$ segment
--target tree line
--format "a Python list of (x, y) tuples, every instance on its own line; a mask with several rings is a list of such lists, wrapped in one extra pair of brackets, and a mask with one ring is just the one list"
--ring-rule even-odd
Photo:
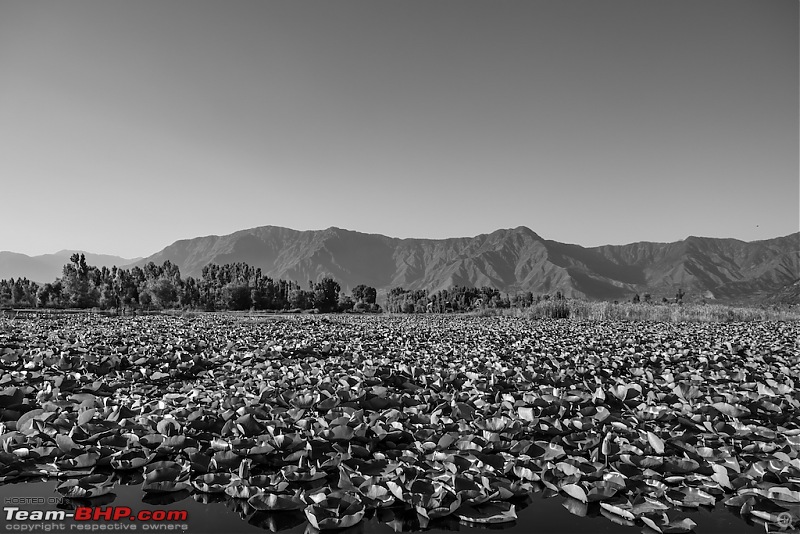
[[(340, 284), (329, 276), (317, 282), (309, 281), (305, 289), (295, 281), (275, 280), (263, 274), (261, 270), (242, 262), (221, 265), (209, 264), (203, 268), (200, 277), (181, 277), (179, 267), (167, 260), (161, 266), (152, 262), (127, 269), (115, 267), (98, 267), (87, 265), (84, 254), (72, 254), (69, 263), (63, 266), (61, 278), (41, 286), (25, 278), (0, 280), (0, 307), (37, 308), (159, 309), (244, 310), (300, 310), (315, 309), (321, 312), (339, 312), (344, 311), (379, 312), (384, 310), (376, 303), (377, 293), (375, 288), (360, 283), (349, 294), (342, 292)], [(489, 308), (528, 308), (544, 300), (564, 301), (565, 297), (559, 290), (553, 295), (535, 295), (530, 291), (504, 294), (492, 287), (455, 286), (430, 293), (427, 289), (408, 290), (401, 287), (392, 288), (387, 294), (386, 311), (394, 313), (437, 313), (460, 312)], [(675, 301), (680, 303), (685, 293), (680, 288)], [(640, 299), (638, 293), (631, 302), (638, 303)], [(645, 302), (650, 302), (650, 294), (645, 294)]]
[(142, 267), (136, 266), (129, 269), (88, 266), (84, 255), (73, 254), (68, 264), (64, 265), (61, 278), (41, 286), (24, 278), (0, 280), (0, 307), (33, 308), (52, 308), (147, 309), (262, 310), (316, 309), (322, 312), (349, 311), (381, 311), (376, 302), (377, 291), (373, 288), (362, 284), (353, 289), (350, 295), (341, 292), (341, 287), (333, 278), (326, 277), (317, 282), (310, 281), (305, 289), (295, 281), (276, 280), (264, 275), (261, 270), (242, 262), (222, 265), (210, 264), (204, 267), (199, 278), (181, 276), (178, 266), (167, 260), (160, 266), (151, 261)]
[[(543, 300), (551, 300), (551, 295), (534, 295), (531, 291), (503, 294), (497, 289), (490, 287), (457, 286), (430, 293), (426, 289), (418, 290), (406, 290), (401, 287), (391, 289), (387, 296), (387, 311), (395, 313), (436, 313), (463, 312), (487, 308), (525, 308), (530, 307)], [(565, 300), (563, 295), (559, 290), (552, 299), (558, 300)]]

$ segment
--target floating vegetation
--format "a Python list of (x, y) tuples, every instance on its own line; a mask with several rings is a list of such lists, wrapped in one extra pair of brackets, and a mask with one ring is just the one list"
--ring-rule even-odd
[(272, 529), (304, 522), (319, 530), (349, 528), (372, 516), (397, 528), (423, 529), (442, 521), (490, 525), (512, 524), (517, 518), (516, 501), (539, 489), (563, 497), (566, 510), (577, 516), (598, 515), (616, 523), (664, 533), (692, 531), (697, 525), (680, 512), (725, 505), (747, 519), (785, 528), (800, 523), (800, 328), (797, 323), (668, 324), (664, 323), (570, 323), (502, 317), (292, 317), (250, 322), (227, 316), (105, 318), (80, 316), (7, 321), (0, 336), (0, 483), (48, 477), (61, 479), (55, 490), (69, 499), (109, 502), (116, 483), (140, 483), (147, 502), (173, 502), (193, 494), (201, 503), (225, 500), (249, 523)]
[(359, 498), (352, 494), (337, 491), (330, 494), (305, 508), (305, 514), (310, 524), (315, 528), (323, 530), (348, 528), (358, 523), (363, 519), (365, 512), (365, 507)]

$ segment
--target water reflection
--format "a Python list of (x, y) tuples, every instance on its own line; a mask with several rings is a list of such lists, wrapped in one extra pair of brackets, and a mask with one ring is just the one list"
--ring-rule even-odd
[(271, 512), (261, 511), (257, 511), (248, 518), (246, 518), (247, 523), (256, 527), (275, 533), (292, 529), (306, 523), (306, 518), (304, 512), (297, 510), (292, 510), (288, 511)]
[(191, 491), (187, 489), (183, 489), (175, 492), (157, 493), (145, 493), (141, 500), (145, 503), (155, 505), (167, 506), (187, 499), (192, 495)]

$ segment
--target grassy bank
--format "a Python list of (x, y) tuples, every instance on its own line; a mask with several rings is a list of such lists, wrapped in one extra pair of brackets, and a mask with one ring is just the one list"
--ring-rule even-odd
[(577, 320), (604, 321), (631, 320), (669, 322), (673, 323), (686, 322), (737, 322), (760, 321), (800, 321), (800, 309), (796, 306), (747, 307), (718, 304), (662, 304), (593, 302), (578, 300), (565, 300), (559, 301), (551, 300), (540, 302), (528, 308), (520, 309), (485, 309), (472, 312), (479, 316), (506, 315), (525, 317), (534, 319), (551, 318), (567, 318)]

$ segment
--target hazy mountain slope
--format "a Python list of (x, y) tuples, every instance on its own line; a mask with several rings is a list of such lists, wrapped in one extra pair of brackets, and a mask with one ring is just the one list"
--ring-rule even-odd
[(792, 283), (786, 285), (777, 291), (764, 298), (762, 302), (766, 304), (789, 305), (796, 305), (800, 304), (800, 278)]
[[(64, 250), (51, 254), (32, 256), (6, 251), (0, 251), (0, 279), (17, 278), (24, 278), (41, 283), (51, 282), (62, 275), (63, 264), (69, 263), (71, 255), (75, 252), (81, 253), (81, 251)], [(86, 258), (87, 264), (102, 267), (122, 266), (137, 261), (137, 258), (128, 259), (110, 255), (106, 255), (83, 252)]]
[(716, 298), (739, 299), (776, 292), (799, 277), (800, 233), (774, 239), (749, 243), (737, 240), (691, 237), (675, 243), (638, 243), (587, 248), (544, 239), (528, 228), (503, 229), (473, 237), (441, 239), (401, 239), (334, 228), (314, 231), (297, 231), (272, 225), (240, 231), (226, 236), (209, 236), (179, 241), (137, 264), (153, 261), (160, 264), (168, 259), (179, 266), (184, 275), (199, 276), (207, 263), (245, 262), (260, 268), (268, 276), (305, 282), (332, 275), (346, 290), (362, 282), (384, 291), (396, 287), (436, 290), (456, 285), (493, 286), (503, 291), (562, 292), (566, 295), (605, 299), (626, 298), (634, 293), (651, 292), (655, 297), (672, 296), (680, 286), (690, 295), (713, 294)]
[(800, 254), (800, 233), (787, 236), (763, 241), (745, 242), (739, 240), (692, 237), (676, 243), (636, 243), (628, 245), (596, 247), (597, 251), (620, 267), (633, 266), (643, 274), (644, 279), (637, 284), (638, 288), (662, 293), (672, 287), (681, 287), (690, 292), (701, 293), (710, 291), (716, 298), (735, 299), (765, 291), (774, 291), (798, 278), (798, 258)]

